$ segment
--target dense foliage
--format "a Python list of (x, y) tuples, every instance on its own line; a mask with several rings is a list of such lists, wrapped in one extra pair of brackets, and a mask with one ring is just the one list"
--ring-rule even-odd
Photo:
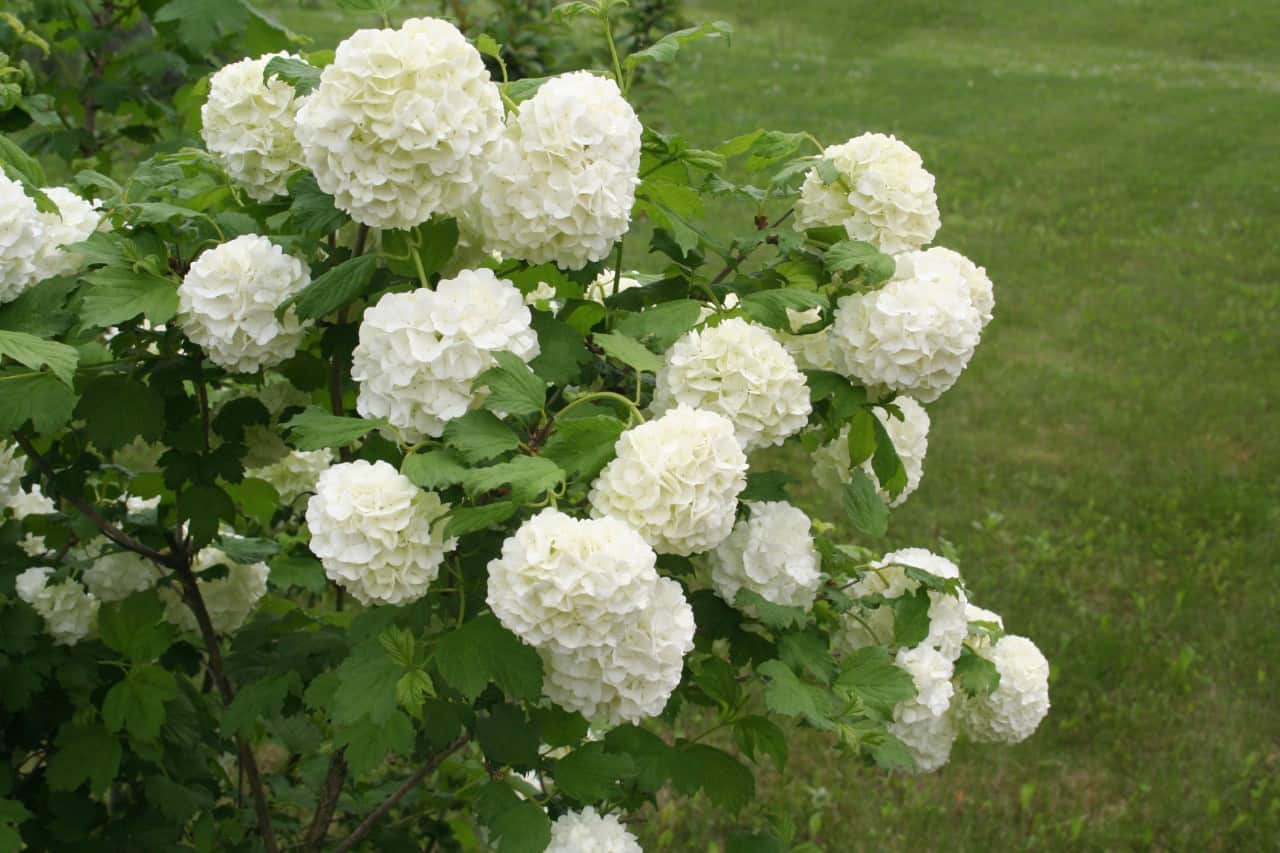
[[(49, 186), (40, 163), (10, 139), (0, 143), (0, 429), (13, 437), (1, 450), (0, 736), (11, 759), (0, 774), (0, 846), (193, 848), (636, 850), (621, 817), (669, 790), (741, 810), (754, 796), (753, 763), (786, 764), (788, 726), (819, 728), (852, 757), (892, 770), (930, 771), (944, 763), (957, 736), (1012, 743), (1028, 737), (1047, 711), (1047, 664), (1033, 645), (969, 602), (956, 565), (919, 547), (878, 556), (868, 547), (922, 477), (931, 402), (959, 378), (994, 308), (984, 270), (931, 242), (940, 222), (932, 177), (905, 143), (873, 133), (827, 148), (805, 133), (756, 130), (707, 150), (643, 125), (626, 99), (636, 74), (728, 29), (718, 22), (680, 30), (629, 54), (613, 35), (614, 1), (561, 3), (553, 17), (598, 32), (610, 59), (608, 70), (514, 80), (499, 43), (434, 18), (356, 32), (330, 56), (268, 51), (195, 82), (204, 149), (173, 147), (117, 177), (82, 169), (70, 188)], [(763, 449), (800, 446), (863, 542), (840, 543), (831, 523), (794, 507)], [(724, 243), (702, 225), (708, 203), (740, 209), (740, 233)], [(623, 242), (649, 235), (647, 271), (622, 275)], [(21, 138), (44, 152), (39, 131)]]

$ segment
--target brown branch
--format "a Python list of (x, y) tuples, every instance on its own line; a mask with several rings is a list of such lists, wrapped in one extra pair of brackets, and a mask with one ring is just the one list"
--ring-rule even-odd
[(302, 846), (304, 850), (312, 850), (319, 851), (327, 834), (347, 775), (348, 767), (345, 761), (345, 748), (341, 748), (333, 754), (312, 821), (305, 836)]
[(393, 808), (445, 760), (460, 749), (467, 743), (469, 736), (464, 734), (460, 736), (442, 750), (434, 755), (417, 771), (369, 815), (365, 819), (350, 836), (345, 839), (334, 849), (334, 853), (345, 853), (366, 837), (372, 830), (373, 826)]
[[(94, 507), (78, 497), (59, 495), (93, 523), (105, 536), (125, 548), (141, 555), (163, 566), (170, 567), (173, 562), (172, 555), (158, 551), (137, 541), (112, 524), (97, 511)], [(37, 452), (29, 439), (21, 433), (15, 433), (14, 437), (16, 442), (33, 462), (46, 476), (53, 477), (54, 471), (47, 461)]]
[[(185, 600), (195, 616), (206, 646), (209, 668), (225, 707), (230, 705), (235, 697), (234, 688), (226, 672), (218, 638), (192, 569), (189, 552), (185, 549), (175, 549), (174, 568), (183, 587)], [(272, 824), (270, 809), (257, 764), (252, 752), (244, 738), (237, 735), (236, 740), (241, 765), (248, 780), (254, 803), (259, 832), (268, 853), (278, 853), (279, 849)]]
[(199, 374), (198, 380), (196, 384), (201, 418), (204, 451), (207, 455), (211, 448), (210, 439), (210, 411), (207, 390), (203, 370), (203, 356), (198, 356), (196, 360), (196, 368)]

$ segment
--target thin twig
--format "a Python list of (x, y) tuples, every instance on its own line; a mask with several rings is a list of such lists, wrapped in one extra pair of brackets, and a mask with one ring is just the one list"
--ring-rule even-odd
[(470, 736), (463, 734), (442, 750), (434, 755), (366, 818), (353, 833), (344, 840), (334, 849), (334, 853), (343, 853), (351, 849), (371, 832), (374, 825), (416, 787), (445, 760), (460, 749), (467, 743)]
[[(219, 641), (193, 571), (188, 550), (175, 548), (173, 566), (183, 587), (185, 599), (195, 617), (206, 646), (209, 669), (223, 702), (224, 707), (230, 706), (235, 697), (235, 690), (226, 672)], [(268, 853), (277, 853), (279, 849), (272, 824), (270, 809), (256, 761), (251, 750), (243, 737), (237, 735), (236, 739), (241, 766), (248, 780), (255, 807), (259, 832)]]
[[(160, 565), (168, 567), (172, 565), (172, 555), (163, 553), (139, 542), (112, 524), (92, 506), (80, 498), (64, 495), (59, 496), (68, 502), (93, 523), (104, 535), (121, 546), (150, 559)], [(52, 478), (54, 473), (48, 462), (37, 452), (29, 439), (21, 433), (14, 433), (14, 439), (41, 472)]]
[(309, 827), (303, 842), (303, 849), (319, 851), (328, 832), (347, 774), (348, 766), (345, 760), (345, 747), (335, 752), (331, 758), (325, 780), (312, 822)]

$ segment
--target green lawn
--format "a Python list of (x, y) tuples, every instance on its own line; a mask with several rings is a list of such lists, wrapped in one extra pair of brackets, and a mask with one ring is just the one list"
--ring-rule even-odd
[[(765, 800), (826, 850), (1075, 848), (1280, 849), (1280, 510), (1280, 52), (1280, 5), (1266, 2), (1071, 2), (1049, 10), (1013, 0), (958, 3), (821, 0), (747, 4), (722, 1), (693, 4), (696, 19), (725, 18), (736, 25), (733, 46), (701, 45), (681, 65), (677, 89), (654, 104), (646, 117), (706, 145), (758, 126), (811, 131), (828, 143), (871, 130), (893, 132), (921, 152), (937, 179), (944, 224), (938, 241), (984, 263), (997, 286), (997, 314), (965, 377), (935, 405), (924, 485), (892, 521), (889, 545), (953, 543), (978, 601), (1003, 613), (1009, 630), (1033, 637), (1053, 662), (1052, 712), (1035, 737), (1019, 747), (960, 747), (951, 765), (932, 776), (886, 778), (839, 757), (819, 736), (805, 738), (784, 778), (760, 779)], [(658, 815), (646, 830), (654, 849), (700, 850), (734, 822), (726, 816), (673, 810)]]
[[(1280, 4), (1263, 0), (1211, 4), (1196, 0), (1080, 0), (1048, 6), (1016, 0), (743, 3), (693, 2), (692, 17), (734, 22), (733, 46), (706, 42), (684, 52), (670, 93), (646, 96), (645, 120), (707, 145), (759, 126), (811, 132), (832, 143), (871, 129), (895, 133), (921, 152), (937, 178), (944, 225), (938, 241), (984, 263), (997, 286), (996, 318), (962, 382), (931, 408), (933, 430), (923, 486), (892, 521), (888, 546), (952, 542), (978, 601), (1003, 613), (1009, 630), (1033, 637), (1053, 662), (1052, 713), (1033, 739), (1017, 747), (958, 748), (951, 765), (931, 777), (887, 777), (840, 758), (821, 737), (802, 735), (785, 776), (760, 776), (763, 808), (736, 817), (671, 803), (641, 824), (647, 850), (706, 850), (735, 825), (763, 823), (766, 810), (792, 816), (800, 831), (827, 851), (1065, 849), (1280, 850), (1280, 366)], [(351, 26), (315, 3), (312, 17), (330, 42)]]

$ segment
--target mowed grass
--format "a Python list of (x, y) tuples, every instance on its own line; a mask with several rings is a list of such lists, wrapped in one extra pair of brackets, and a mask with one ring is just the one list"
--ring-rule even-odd
[[(1220, 3), (1081, 0), (1049, 6), (1015, 0), (743, 3), (720, 0), (690, 4), (694, 20), (727, 19), (737, 27), (732, 46), (706, 42), (683, 51), (669, 91), (644, 94), (642, 118), (706, 146), (757, 127), (810, 131), (830, 143), (870, 130), (894, 133), (920, 151), (937, 180), (944, 225), (938, 240), (986, 266), (997, 287), (996, 317), (961, 383), (935, 404), (924, 485), (893, 518), (885, 547), (952, 543), (976, 601), (1003, 614), (1009, 630), (1034, 638), (1053, 663), (1052, 712), (1034, 738), (1017, 747), (959, 746), (950, 765), (930, 777), (886, 776), (836, 754), (824, 737), (800, 732), (786, 774), (760, 773), (761, 806), (736, 816), (677, 801), (646, 816), (640, 827), (647, 850), (721, 850), (728, 830), (765, 825), (769, 811), (795, 821), (797, 842), (811, 839), (826, 851), (1067, 849), (1280, 850), (1280, 333), (1280, 5), (1262, 0)], [(367, 22), (318, 3), (294, 25), (329, 42)], [(810, 492), (810, 508), (829, 519), (832, 513)]]

